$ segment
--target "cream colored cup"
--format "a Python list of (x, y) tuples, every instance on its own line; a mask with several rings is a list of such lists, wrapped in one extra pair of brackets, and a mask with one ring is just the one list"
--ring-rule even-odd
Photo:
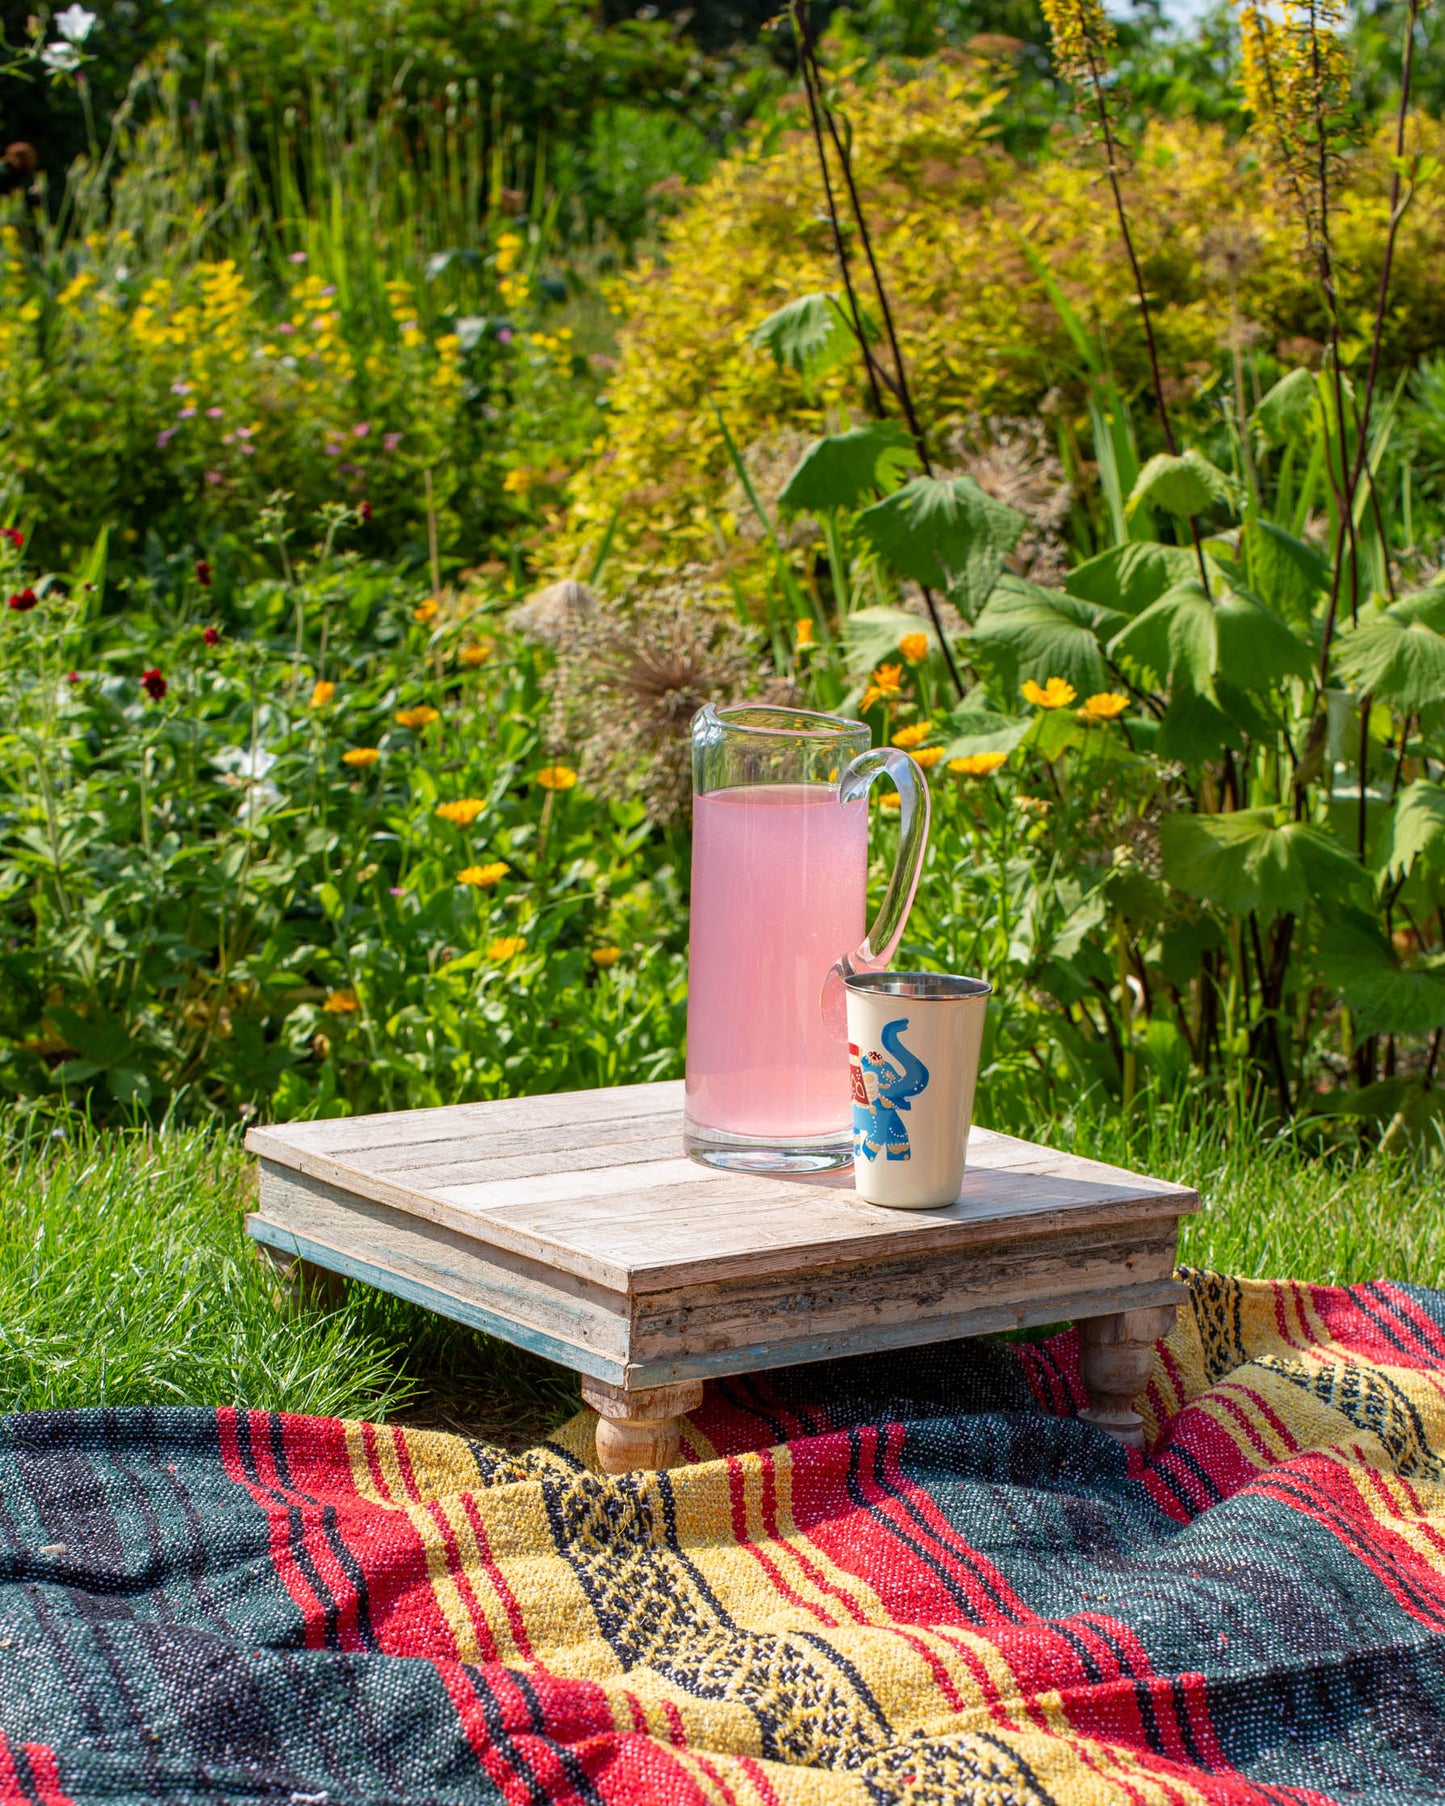
[(990, 985), (981, 980), (945, 974), (879, 972), (852, 975), (845, 979), (851, 1081), (855, 1187), (860, 1197), (875, 1204), (903, 1208), (931, 1208), (955, 1202), (962, 1184)]

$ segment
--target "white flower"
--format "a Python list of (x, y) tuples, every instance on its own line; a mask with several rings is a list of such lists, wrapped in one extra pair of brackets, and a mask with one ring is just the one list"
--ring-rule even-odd
[(54, 27), (60, 37), (70, 45), (77, 46), (85, 42), (97, 21), (97, 15), (78, 4), (71, 4), (54, 18)]
[(222, 770), (221, 783), (244, 792), (238, 812), (238, 821), (253, 820), (265, 810), (283, 801), (282, 793), (268, 778), (269, 772), (278, 761), (277, 757), (258, 745), (248, 749), (236, 746), (224, 748), (214, 756), (212, 762)]
[(45, 46), (40, 55), (40, 62), (47, 71), (58, 74), (72, 71), (79, 66), (81, 59), (80, 51), (72, 44), (64, 42), (55, 42)]

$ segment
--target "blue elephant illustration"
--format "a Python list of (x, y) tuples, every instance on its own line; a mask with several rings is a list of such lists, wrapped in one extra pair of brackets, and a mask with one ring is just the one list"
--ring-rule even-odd
[(889, 1161), (904, 1161), (912, 1157), (908, 1134), (900, 1113), (909, 1110), (909, 1100), (922, 1092), (929, 1082), (929, 1071), (922, 1061), (902, 1044), (901, 1035), (909, 1026), (907, 1017), (888, 1021), (880, 1036), (884, 1052), (863, 1053), (852, 1043), (849, 1048), (852, 1083), (854, 1157), (874, 1161), (882, 1151)]

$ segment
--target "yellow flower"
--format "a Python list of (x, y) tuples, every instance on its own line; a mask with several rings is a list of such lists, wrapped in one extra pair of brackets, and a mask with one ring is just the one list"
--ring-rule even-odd
[(469, 827), (486, 808), (486, 800), (475, 798), (465, 798), (441, 803), (435, 810), (437, 816), (459, 827)]
[(1125, 695), (1112, 692), (1096, 693), (1088, 697), (1079, 713), (1086, 720), (1102, 722), (1116, 718), (1129, 706), (1129, 698)]
[(797, 620), (795, 624), (795, 644), (798, 650), (808, 649), (815, 645), (814, 633), (815, 629), (815, 624), (811, 617), (805, 617)]
[(502, 487), (505, 493), (523, 495), (546, 481), (545, 475), (540, 471), (524, 466), (517, 466), (507, 472), (503, 479)]
[(895, 699), (900, 693), (903, 673), (901, 664), (882, 664), (873, 672), (869, 685), (862, 698), (861, 707), (865, 711), (878, 701)]
[(309, 704), (310, 708), (320, 708), (330, 702), (335, 692), (335, 684), (327, 680), (318, 680), (314, 685)]
[(925, 662), (929, 653), (929, 642), (927, 634), (922, 631), (914, 631), (903, 635), (899, 643), (899, 649), (906, 661), (913, 665), (919, 665)]
[(543, 788), (550, 791), (565, 791), (575, 786), (578, 781), (578, 772), (567, 766), (559, 764), (545, 767), (537, 774), (536, 781)]
[(467, 867), (458, 873), (457, 883), (477, 888), (488, 888), (498, 883), (511, 868), (505, 861), (496, 861), (483, 865), (475, 864)]
[(607, 945), (594, 948), (591, 952), (590, 957), (595, 966), (605, 970), (615, 965), (620, 957), (620, 949), (614, 945)]
[(898, 811), (901, 807), (901, 796), (895, 791), (888, 791), (880, 797), (880, 808), (889, 811)]
[(1005, 752), (993, 751), (957, 757), (949, 761), (949, 771), (966, 776), (988, 776), (998, 770), (1006, 761), (1008, 756)]
[(488, 948), (488, 957), (495, 962), (500, 963), (507, 961), (524, 950), (526, 946), (526, 938), (521, 936), (502, 936), (491, 942)]
[(1058, 677), (1050, 677), (1042, 688), (1033, 680), (1026, 680), (1021, 687), (1021, 692), (1027, 701), (1037, 707), (1050, 710), (1068, 706), (1075, 700), (1076, 690), (1065, 680)]
[(426, 624), (433, 620), (439, 612), (439, 603), (435, 597), (429, 597), (412, 610), (412, 619), (419, 623)]
[(941, 760), (945, 749), (941, 747), (921, 748), (914, 752), (913, 756), (917, 764), (926, 769), (931, 769)]
[(342, 990), (333, 990), (328, 993), (322, 1006), (324, 1012), (339, 1015), (348, 1015), (358, 1012), (359, 1003), (354, 991), (347, 989)]
[(380, 757), (379, 749), (371, 747), (355, 747), (342, 754), (342, 762), (353, 767), (368, 767), (374, 764)]
[(456, 655), (459, 663), (469, 668), (479, 666), (485, 663), (494, 650), (493, 643), (489, 641), (466, 644), (460, 647)]
[(892, 737), (892, 745), (905, 750), (912, 750), (920, 746), (933, 731), (932, 724), (925, 721), (900, 728)]
[(395, 718), (400, 725), (414, 730), (424, 728), (439, 719), (439, 711), (429, 705), (418, 705), (398, 711)]

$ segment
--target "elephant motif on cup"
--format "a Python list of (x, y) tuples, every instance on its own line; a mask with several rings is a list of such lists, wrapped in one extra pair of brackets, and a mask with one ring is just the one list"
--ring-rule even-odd
[(885, 1024), (880, 1037), (883, 1051), (861, 1053), (856, 1045), (849, 1046), (853, 1104), (852, 1110), (854, 1158), (875, 1161), (882, 1152), (888, 1161), (906, 1161), (912, 1156), (907, 1129), (900, 1113), (909, 1110), (909, 1100), (919, 1095), (930, 1082), (927, 1066), (900, 1041), (909, 1024), (907, 1018), (897, 1018)]

